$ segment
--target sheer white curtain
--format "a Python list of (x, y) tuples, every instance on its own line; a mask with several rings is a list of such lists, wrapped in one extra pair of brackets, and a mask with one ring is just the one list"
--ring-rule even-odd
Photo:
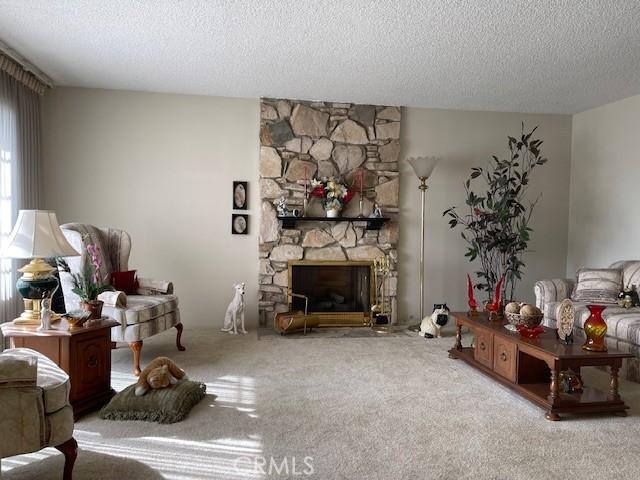
[[(4, 246), (16, 219), (18, 210), (24, 208), (39, 208), (41, 155), (40, 148), (40, 96), (4, 72), (0, 71), (0, 244)], [(15, 288), (17, 277), (18, 262), (8, 259), (0, 259), (0, 322), (11, 321), (23, 308), (21, 299)]]

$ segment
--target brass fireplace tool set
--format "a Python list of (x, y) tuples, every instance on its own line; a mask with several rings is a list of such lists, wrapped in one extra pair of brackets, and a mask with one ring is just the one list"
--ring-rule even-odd
[(373, 264), (374, 286), (374, 299), (375, 303), (371, 306), (371, 325), (373, 330), (386, 333), (391, 331), (390, 305), (386, 293), (387, 279), (390, 273), (390, 258), (386, 255), (374, 260)]

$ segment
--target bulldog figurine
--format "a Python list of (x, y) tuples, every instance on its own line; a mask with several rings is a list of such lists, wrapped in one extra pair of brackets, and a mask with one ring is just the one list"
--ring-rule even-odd
[(446, 304), (434, 304), (434, 308), (432, 314), (424, 318), (421, 323), (419, 335), (428, 338), (437, 338), (441, 337), (441, 328), (448, 323), (450, 310)]

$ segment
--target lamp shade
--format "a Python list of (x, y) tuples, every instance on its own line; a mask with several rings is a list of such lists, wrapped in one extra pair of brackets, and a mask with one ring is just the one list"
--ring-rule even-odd
[(407, 158), (408, 163), (409, 162), (417, 176), (421, 179), (425, 179), (429, 178), (433, 171), (438, 161), (438, 158), (434, 156), (426, 156), (424, 157), (411, 157)]
[(60, 228), (55, 212), (40, 210), (20, 210), (16, 223), (9, 237), (7, 245), (3, 250), (1, 256), (7, 258), (44, 258), (60, 256), (76, 256), (80, 255), (68, 242)]

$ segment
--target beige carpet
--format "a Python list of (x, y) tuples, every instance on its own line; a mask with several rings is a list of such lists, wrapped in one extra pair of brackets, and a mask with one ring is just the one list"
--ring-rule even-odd
[[(143, 354), (145, 362), (158, 355), (169, 355), (188, 371), (191, 378), (207, 382), (208, 391), (219, 398), (206, 397), (183, 422), (172, 425), (102, 421), (94, 414), (77, 422), (75, 435), (81, 447), (74, 478), (79, 479), (239, 479), (294, 478), (367, 480), (418, 479), (640, 479), (640, 385), (622, 382), (622, 396), (632, 407), (629, 417), (599, 416), (576, 417), (553, 423), (545, 420), (541, 410), (461, 363), (446, 358), (452, 337), (427, 341), (419, 337), (286, 339), (278, 336), (258, 338), (255, 333), (235, 337), (209, 329), (192, 330), (185, 328), (186, 353), (175, 351), (173, 334), (164, 334), (145, 343)], [(51, 448), (38, 453), (2, 460), (3, 479), (61, 479), (62, 456)], [(113, 384), (118, 390), (135, 380), (130, 374), (130, 353), (124, 348), (114, 352)], [(597, 370), (588, 378), (589, 384), (606, 382), (606, 378)], [(309, 469), (304, 457), (313, 468), (313, 475), (304, 475)]]

